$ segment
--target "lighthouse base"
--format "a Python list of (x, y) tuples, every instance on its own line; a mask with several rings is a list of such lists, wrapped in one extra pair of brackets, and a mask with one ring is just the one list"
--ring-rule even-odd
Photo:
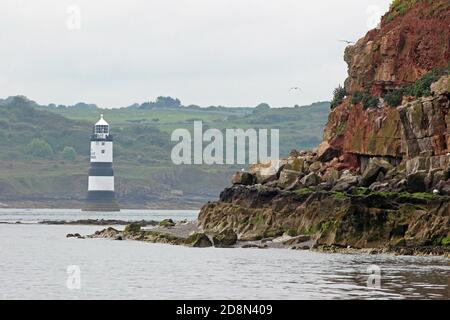
[(121, 210), (115, 198), (115, 195), (113, 191), (89, 191), (84, 207), (83, 206), (82, 211), (99, 212), (117, 212)]

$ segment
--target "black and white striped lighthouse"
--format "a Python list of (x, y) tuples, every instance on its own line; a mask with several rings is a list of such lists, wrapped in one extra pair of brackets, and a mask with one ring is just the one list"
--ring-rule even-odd
[(119, 207), (115, 198), (114, 185), (114, 174), (112, 165), (113, 161), (113, 137), (110, 133), (110, 125), (103, 119), (103, 115), (101, 115), (101, 119), (94, 125), (90, 145), (90, 165), (88, 183), (88, 192), (86, 202), (83, 211), (120, 211)]

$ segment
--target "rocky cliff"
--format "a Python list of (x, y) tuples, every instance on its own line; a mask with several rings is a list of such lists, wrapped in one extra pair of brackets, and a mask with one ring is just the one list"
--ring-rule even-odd
[[(233, 185), (222, 192), (219, 201), (206, 204), (199, 215), (199, 224), (208, 234), (234, 230), (240, 240), (252, 240), (282, 236), (298, 239), (309, 239), (307, 247), (329, 246), (367, 248), (383, 248), (403, 253), (431, 252), (448, 255), (450, 240), (450, 48), (450, 2), (446, 0), (395, 0), (378, 27), (345, 51), (345, 59), (350, 69), (344, 87), (336, 90), (323, 141), (316, 150), (308, 151), (292, 151), (288, 158), (252, 166), (248, 172), (238, 172), (233, 178)], [(301, 243), (296, 243), (295, 248), (305, 248)]]
[[(383, 17), (379, 28), (372, 30), (354, 45), (347, 47), (344, 58), (348, 65), (349, 76), (345, 81), (345, 95), (330, 114), (321, 149), (332, 155), (380, 156), (401, 159), (422, 155), (435, 156), (445, 155), (449, 152), (448, 81), (435, 88), (434, 92), (425, 87), (449, 72), (450, 52), (450, 4), (449, 0), (419, 1), (396, 0), (393, 4), (390, 11)], [(396, 98), (401, 107), (387, 103)]]
[(344, 58), (349, 68), (349, 76), (345, 82), (345, 89), (350, 93), (369, 89), (374, 95), (380, 95), (387, 90), (407, 84), (412, 84), (433, 68), (447, 66), (450, 59), (450, 41), (449, 14), (450, 4), (448, 0), (398, 0), (393, 2), (391, 9), (382, 19), (379, 27), (369, 32), (354, 45), (346, 49)]

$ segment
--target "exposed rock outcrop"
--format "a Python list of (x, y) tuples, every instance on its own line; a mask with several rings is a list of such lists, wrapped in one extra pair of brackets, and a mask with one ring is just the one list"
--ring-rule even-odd
[[(207, 232), (219, 233), (226, 229), (236, 232), (239, 240), (252, 240), (288, 234), (292, 236), (308, 236), (317, 245), (326, 248), (344, 247), (375, 248), (380, 252), (389, 248), (398, 253), (425, 253), (448, 254), (448, 239), (450, 235), (450, 87), (450, 4), (448, 0), (424, 1), (405, 1), (395, 1), (390, 10), (383, 18), (379, 28), (371, 31), (354, 45), (346, 48), (345, 59), (349, 66), (349, 76), (345, 82), (346, 96), (335, 103), (324, 132), (324, 140), (316, 150), (291, 152), (289, 158), (280, 160), (281, 166), (274, 166), (274, 162), (252, 166), (248, 172), (255, 179), (253, 184), (239, 183), (223, 191), (218, 202), (205, 204), (199, 217), (200, 226)], [(429, 72), (436, 67), (442, 67), (439, 72)]]
[[(280, 236), (286, 234), (314, 239), (314, 246), (327, 245), (361, 248), (386, 248), (398, 246), (426, 247), (432, 245), (438, 247), (443, 246), (443, 240), (448, 236), (450, 221), (450, 203), (448, 197), (402, 193), (378, 193), (356, 190), (351, 194), (331, 192), (318, 192), (307, 190), (288, 192), (260, 186), (233, 186), (223, 191), (219, 202), (206, 204), (199, 215), (199, 224), (203, 229), (218, 233), (232, 229), (238, 234), (239, 239), (248, 241)], [(448, 254), (450, 249), (440, 248), (437, 252), (443, 250)]]
[(353, 46), (346, 47), (344, 58), (349, 68), (349, 76), (345, 82), (345, 88), (348, 93), (361, 92), (368, 88), (371, 93), (380, 96), (385, 90), (413, 83), (434, 67), (442, 67), (448, 65), (450, 58), (450, 39), (449, 16), (450, 4), (448, 0), (436, 0), (430, 1), (426, 0), (410, 1), (398, 1), (398, 5), (408, 9), (401, 12), (394, 7), (383, 17), (379, 27), (369, 32)]

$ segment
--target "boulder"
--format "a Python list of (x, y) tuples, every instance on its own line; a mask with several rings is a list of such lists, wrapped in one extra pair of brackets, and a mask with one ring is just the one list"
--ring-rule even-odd
[(388, 162), (384, 160), (377, 158), (371, 158), (370, 161), (362, 175), (361, 180), (361, 185), (365, 187), (368, 187), (378, 179), (381, 172), (383, 174), (383, 178), (388, 171), (393, 169), (393, 166)]
[(309, 167), (309, 171), (312, 172), (318, 172), (321, 168), (321, 163), (320, 161), (316, 161), (312, 163)]
[(255, 164), (250, 167), (250, 173), (256, 177), (256, 182), (259, 184), (264, 184), (271, 181), (276, 180), (281, 169), (287, 164), (287, 160), (271, 160), (267, 162)]
[(324, 141), (318, 146), (317, 151), (318, 160), (322, 162), (326, 162), (330, 161), (334, 158), (339, 156), (340, 155), (340, 151), (339, 150), (332, 147), (327, 141)]
[(447, 75), (442, 77), (436, 82), (432, 84), (431, 85), (431, 92), (435, 94), (436, 95), (449, 95), (450, 93), (450, 76)]
[(300, 176), (298, 171), (289, 170), (283, 169), (280, 174), (277, 184), (280, 188), (286, 188), (290, 186), (296, 182), (298, 182)]
[(349, 173), (345, 173), (347, 174), (343, 174), (336, 184), (332, 189), (332, 191), (341, 192), (348, 190), (352, 187), (358, 185), (359, 181), (359, 177), (353, 175)]
[(322, 178), (322, 181), (326, 183), (326, 184), (330, 186), (334, 186), (338, 180), (339, 178), (339, 171), (333, 168), (328, 168), (325, 172)]
[(406, 190), (407, 182), (407, 180), (406, 179), (402, 179), (398, 181), (391, 184), (391, 190), (394, 192), (401, 192), (405, 190)]
[(255, 176), (248, 172), (244, 172), (240, 171), (234, 174), (232, 178), (232, 183), (235, 185), (251, 185), (255, 184), (256, 181)]
[(189, 246), (200, 248), (211, 247), (213, 244), (205, 233), (193, 233), (185, 240), (185, 244)]
[(175, 224), (173, 220), (171, 219), (166, 219), (162, 220), (159, 224), (161, 227), (165, 227), (167, 228), (175, 226)]
[(101, 230), (96, 231), (92, 237), (95, 238), (114, 238), (121, 234), (120, 233), (119, 231), (111, 227), (108, 227), (108, 228)]
[(406, 161), (406, 174), (409, 175), (416, 173), (419, 171), (427, 171), (430, 167), (430, 161), (429, 157), (415, 157)]
[(227, 229), (218, 234), (213, 236), (213, 243), (215, 247), (222, 248), (231, 247), (236, 244), (238, 238), (236, 233), (232, 230), (231, 229)]
[(372, 191), (377, 192), (386, 192), (390, 191), (390, 184), (387, 182), (384, 183), (380, 182), (377, 181), (370, 185), (369, 189)]
[(300, 180), (301, 184), (305, 187), (310, 187), (318, 185), (320, 183), (320, 179), (316, 173), (313, 172), (305, 176)]
[(292, 170), (294, 171), (303, 172), (305, 160), (301, 157), (296, 157), (298, 158), (289, 158), (286, 165), (285, 164), (284, 169)]
[[(311, 236), (309, 235), (301, 235), (297, 236), (291, 237), (290, 238), (283, 241), (282, 242), (283, 245), (287, 245), (288, 246), (306, 242), (311, 240)], [(309, 250), (309, 247), (308, 248)]]
[(406, 183), (406, 189), (407, 191), (412, 193), (419, 192), (424, 192), (426, 191), (428, 186), (427, 186), (426, 182), (427, 172), (423, 171), (419, 171), (419, 172), (414, 173), (407, 176)]
[(445, 182), (442, 186), (440, 191), (443, 195), (450, 196), (450, 181), (446, 181), (448, 182)]
[(431, 189), (433, 189), (437, 187), (441, 182), (446, 180), (444, 177), (444, 171), (442, 170), (431, 170), (427, 175), (425, 180), (425, 184)]
[(294, 149), (289, 153), (289, 157), (296, 158), (300, 156), (301, 156), (301, 152), (295, 149)]
[(447, 166), (443, 171), (443, 175), (445, 180), (449, 180), (450, 178), (450, 166)]
[(71, 234), (70, 233), (65, 236), (68, 238), (74, 238), (83, 239), (86, 237), (81, 236), (79, 233)]

